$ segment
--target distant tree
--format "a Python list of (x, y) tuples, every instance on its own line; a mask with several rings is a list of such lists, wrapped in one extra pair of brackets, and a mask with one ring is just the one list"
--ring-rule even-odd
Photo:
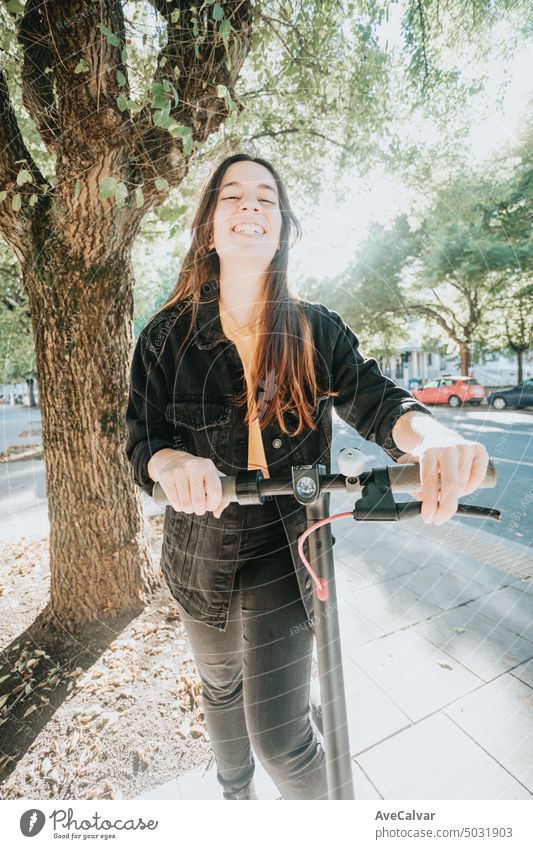
[(13, 256), (9, 254), (5, 247), (0, 244), (0, 380), (3, 384), (26, 382), (28, 386), (29, 406), (36, 406), (34, 388), (36, 374), (31, 319), (27, 301), (23, 289), (18, 264)]
[[(533, 135), (528, 128), (524, 138), (516, 148), (490, 162), (490, 173), (462, 173), (437, 189), (430, 208), (418, 229), (419, 252), (410, 270), (410, 283), (404, 294), (405, 311), (430, 319), (442, 328), (458, 347), (462, 373), (468, 374), (473, 344), (484, 345), (499, 327), (508, 328), (511, 338), (520, 330), (516, 320), (517, 295), (520, 291), (520, 308), (524, 314), (533, 310), (530, 286), (524, 285), (533, 268), (533, 237), (531, 227), (533, 208)], [(521, 330), (519, 347), (526, 343)], [(504, 344), (511, 344), (506, 334)]]

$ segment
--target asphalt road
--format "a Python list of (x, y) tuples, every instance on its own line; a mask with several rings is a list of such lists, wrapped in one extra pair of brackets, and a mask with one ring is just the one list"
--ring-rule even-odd
[[(533, 412), (509, 410), (499, 412), (483, 407), (463, 407), (456, 411), (440, 405), (432, 409), (437, 418), (466, 437), (483, 443), (496, 464), (498, 479), (497, 488), (477, 491), (474, 503), (495, 507), (502, 511), (502, 523), (459, 518), (452, 520), (478, 527), (528, 546), (533, 545)], [(0, 505), (6, 520), (27, 528), (41, 515), (41, 522), (46, 522), (46, 511), (43, 499), (37, 496), (44, 494), (44, 465), (43, 460), (0, 464)], [(40, 441), (40, 435), (20, 437), (20, 433), (31, 428), (40, 428), (40, 410), (25, 407), (0, 405), (0, 453), (12, 445), (33, 444)], [(334, 422), (332, 453), (332, 469), (337, 470), (336, 458), (341, 447), (355, 445), (368, 457), (368, 465), (391, 463), (390, 458), (378, 447), (361, 439), (355, 431), (335, 415)]]

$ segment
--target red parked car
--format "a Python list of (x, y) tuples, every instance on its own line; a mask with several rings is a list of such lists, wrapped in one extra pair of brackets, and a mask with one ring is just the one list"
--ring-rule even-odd
[(412, 396), (426, 404), (446, 404), (452, 407), (458, 407), (465, 402), (474, 405), (478, 405), (485, 400), (485, 389), (474, 377), (466, 376), (453, 376), (447, 375), (438, 379), (429, 381), (422, 387), (412, 390)]

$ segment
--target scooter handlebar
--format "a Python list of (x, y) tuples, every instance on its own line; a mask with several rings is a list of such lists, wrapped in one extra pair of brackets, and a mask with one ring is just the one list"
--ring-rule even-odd
[[(419, 464), (400, 464), (387, 467), (392, 491), (397, 492), (413, 493), (420, 489), (420, 468)], [(492, 488), (496, 486), (497, 479), (495, 466), (493, 461), (489, 459), (486, 475), (482, 481), (478, 488)]]
[[(420, 489), (420, 464), (398, 464), (385, 467), (388, 471), (392, 492), (414, 493)], [(222, 497), (231, 502), (238, 501), (236, 489), (237, 479), (236, 475), (229, 476), (221, 475)], [(496, 469), (493, 461), (489, 459), (486, 475), (478, 488), (492, 488), (496, 486)], [(362, 486), (361, 480), (369, 473), (365, 472), (360, 475), (352, 478), (346, 477), (346, 492), (361, 492)], [(155, 483), (152, 494), (154, 501), (160, 505), (167, 505), (169, 502), (163, 489), (159, 483)], [(329, 476), (336, 479), (337, 485), (331, 488), (325, 485), (323, 489), (343, 489), (338, 484), (339, 475)], [(285, 494), (291, 494), (288, 490)]]

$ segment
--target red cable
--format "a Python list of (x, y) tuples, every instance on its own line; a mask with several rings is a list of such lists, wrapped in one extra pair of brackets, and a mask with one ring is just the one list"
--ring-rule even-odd
[(329, 592), (326, 579), (317, 576), (315, 572), (305, 556), (303, 549), (303, 545), (307, 537), (315, 530), (321, 526), (338, 519), (347, 518), (353, 518), (353, 512), (348, 511), (333, 515), (317, 521), (307, 528), (298, 538), (298, 552), (312, 579), (315, 583), (317, 596), (320, 601), (326, 601), (329, 596)]

